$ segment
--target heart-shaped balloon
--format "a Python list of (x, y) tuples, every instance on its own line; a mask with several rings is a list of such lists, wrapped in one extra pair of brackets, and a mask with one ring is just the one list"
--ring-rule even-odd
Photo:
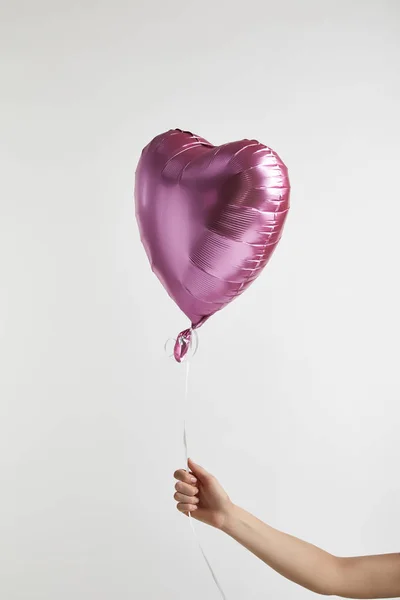
[(153, 270), (169, 294), (190, 320), (194, 329), (240, 294), (255, 280), (269, 260), (281, 236), (289, 207), (290, 186), (286, 166), (274, 151), (255, 140), (244, 140), (215, 146), (204, 139), (189, 132), (175, 129), (157, 136), (144, 148), (136, 171), (135, 190), (136, 214), (142, 240)]

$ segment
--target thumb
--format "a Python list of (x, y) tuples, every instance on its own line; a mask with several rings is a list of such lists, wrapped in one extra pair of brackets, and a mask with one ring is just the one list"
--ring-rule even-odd
[(211, 479), (212, 475), (202, 467), (194, 462), (193, 460), (189, 458), (188, 460), (188, 464), (190, 469), (197, 478), (201, 481), (205, 481)]

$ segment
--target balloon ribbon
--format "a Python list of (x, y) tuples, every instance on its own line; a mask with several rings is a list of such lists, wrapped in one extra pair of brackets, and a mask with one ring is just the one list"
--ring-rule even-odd
[[(185, 370), (184, 416), (183, 431), (183, 440), (185, 455), (185, 460), (187, 467), (187, 472), (189, 472), (188, 458), (187, 427), (187, 418), (186, 416), (189, 403), (189, 389), (190, 361), (188, 353), (192, 345), (192, 329), (187, 329), (179, 335), (175, 345), (174, 354), (175, 359), (179, 362), (185, 362), (186, 369)], [(227, 600), (224, 592), (202, 546), (196, 531), (191, 513), (188, 513), (189, 521), (192, 531), (204, 559), (223, 600)]]

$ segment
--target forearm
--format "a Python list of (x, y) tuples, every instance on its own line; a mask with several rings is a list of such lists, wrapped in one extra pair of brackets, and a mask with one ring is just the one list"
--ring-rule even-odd
[(313, 545), (270, 527), (249, 513), (237, 507), (233, 507), (223, 528), (225, 532), (280, 574), (298, 584), (317, 593), (328, 595), (334, 594), (337, 586), (339, 559)]
[(276, 571), (288, 579), (316, 593), (358, 599), (396, 598), (400, 597), (400, 553), (355, 557), (336, 557), (313, 545), (272, 528), (244, 510), (234, 506), (229, 512), (222, 530), (229, 535)]

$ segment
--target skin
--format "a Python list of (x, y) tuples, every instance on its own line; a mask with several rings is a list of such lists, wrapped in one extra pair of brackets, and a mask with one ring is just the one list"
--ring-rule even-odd
[(310, 590), (323, 595), (334, 595), (345, 598), (375, 599), (400, 597), (400, 554), (390, 554), (354, 557), (341, 557), (335, 556), (311, 544), (275, 529), (266, 524), (233, 503), (216, 478), (189, 459), (189, 472), (182, 469), (175, 472), (174, 476), (177, 481), (174, 496), (179, 511), (186, 515), (190, 513), (193, 518), (218, 529), (227, 534), (284, 577)]

